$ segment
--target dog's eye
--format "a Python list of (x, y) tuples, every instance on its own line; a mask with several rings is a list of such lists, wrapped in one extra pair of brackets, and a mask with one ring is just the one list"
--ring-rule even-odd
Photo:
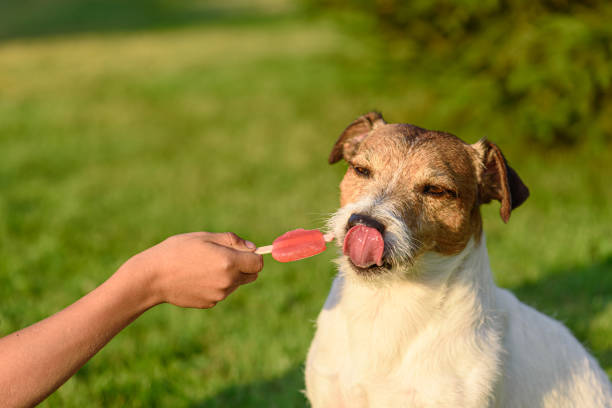
[(426, 185), (423, 189), (423, 194), (425, 194), (437, 197), (441, 197), (445, 195), (448, 195), (454, 198), (458, 197), (457, 196), (456, 192), (452, 190), (443, 188), (443, 187), (431, 185)]
[(369, 169), (364, 167), (358, 166), (353, 166), (353, 168), (357, 175), (361, 177), (367, 178), (369, 177), (371, 173)]

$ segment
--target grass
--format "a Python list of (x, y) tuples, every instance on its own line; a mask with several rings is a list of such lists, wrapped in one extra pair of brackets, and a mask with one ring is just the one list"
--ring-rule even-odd
[[(328, 166), (325, 160), (337, 135), (354, 117), (376, 107), (389, 119), (449, 130), (471, 142), (492, 131), (482, 119), (478, 133), (471, 124), (431, 113), (435, 98), (421, 80), (382, 64), (376, 47), (340, 30), (328, 20), (268, 13), (261, 17), (208, 19), (138, 26), (138, 31), (104, 25), (95, 30), (13, 29), (0, 49), (0, 334), (9, 333), (45, 317), (77, 299), (103, 281), (128, 257), (172, 234), (193, 230), (232, 231), (257, 243), (266, 244), (283, 231), (298, 227), (320, 227), (337, 205), (337, 187), (344, 165)], [(306, 351), (314, 331), (313, 324), (334, 276), (333, 250), (296, 264), (279, 264), (268, 259), (259, 281), (238, 291), (212, 311), (182, 310), (165, 304), (148, 312), (118, 336), (42, 406), (94, 406), (273, 407), (304, 406), (302, 370)], [(500, 135), (502, 150), (532, 190), (532, 197), (503, 225), (493, 204), (484, 210), (490, 254), (498, 283), (513, 290), (523, 300), (566, 323), (612, 376), (612, 192), (608, 187), (612, 166), (612, 151), (590, 146), (581, 149), (544, 151), (512, 143), (508, 135)]]

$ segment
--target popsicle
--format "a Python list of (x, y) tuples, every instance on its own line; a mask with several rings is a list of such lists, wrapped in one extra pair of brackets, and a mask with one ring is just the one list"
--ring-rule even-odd
[(307, 230), (300, 228), (285, 233), (274, 240), (272, 245), (263, 246), (256, 249), (255, 253), (260, 254), (266, 254), (271, 253), (273, 258), (280, 262), (289, 262), (302, 259), (319, 254), (326, 249), (326, 243), (331, 242), (334, 238), (332, 233), (324, 234), (317, 230)]

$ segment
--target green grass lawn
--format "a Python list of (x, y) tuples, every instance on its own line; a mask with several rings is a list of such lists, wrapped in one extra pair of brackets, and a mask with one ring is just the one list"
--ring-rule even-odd
[[(268, 13), (261, 17), (213, 20), (127, 31), (73, 32), (69, 35), (12, 35), (0, 45), (0, 336), (52, 314), (100, 284), (127, 258), (170, 235), (195, 230), (232, 231), (259, 244), (267, 244), (286, 229), (320, 227), (338, 204), (337, 192), (344, 165), (327, 166), (326, 158), (339, 132), (357, 116), (374, 108), (382, 111), (387, 119), (450, 131), (471, 142), (485, 135), (496, 141), (533, 193), (504, 226), (495, 203), (484, 210), (489, 250), (498, 283), (513, 290), (523, 300), (567, 324), (612, 376), (612, 188), (612, 150), (605, 146), (550, 151), (513, 143), (509, 134), (496, 135), (483, 117), (477, 127), (434, 112), (435, 97), (421, 80), (384, 65), (376, 47), (342, 31), (329, 20)], [(277, 264), (269, 257), (258, 282), (241, 289), (211, 311), (185, 310), (166, 305), (151, 310), (125, 330), (41, 406), (80, 407), (84, 406), (269, 407), (304, 406), (302, 373), (305, 354), (314, 331), (313, 324), (334, 275), (333, 250), (294, 264)]]

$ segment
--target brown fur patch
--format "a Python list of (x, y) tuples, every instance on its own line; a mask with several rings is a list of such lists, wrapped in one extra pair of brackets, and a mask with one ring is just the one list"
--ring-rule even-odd
[(347, 161), (355, 153), (359, 145), (372, 129), (378, 126), (386, 123), (380, 113), (376, 112), (369, 112), (352, 122), (342, 133), (336, 142), (331, 152), (328, 160), (331, 165), (344, 157)]
[(501, 151), (495, 144), (485, 140), (481, 140), (472, 146), (478, 152), (482, 165), (482, 170), (479, 175), (480, 185), (480, 203), (487, 203), (494, 199), (501, 201), (500, 215), (504, 222), (508, 222), (512, 210), (522, 204), (529, 197), (529, 191), (515, 171), (507, 164), (506, 160)]

